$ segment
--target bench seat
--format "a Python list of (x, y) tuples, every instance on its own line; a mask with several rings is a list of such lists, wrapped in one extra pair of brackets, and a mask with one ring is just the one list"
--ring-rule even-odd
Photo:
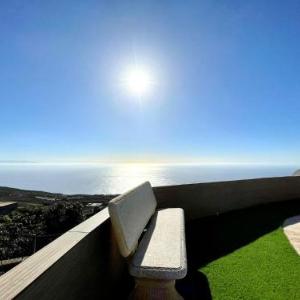
[(176, 290), (175, 285), (176, 280), (185, 277), (187, 272), (184, 220), (184, 211), (180, 208), (170, 208), (156, 211), (157, 203), (154, 192), (149, 182), (145, 182), (133, 189), (117, 197), (110, 201), (108, 206), (115, 239), (118, 245), (121, 255), (127, 259), (130, 274), (135, 278), (135, 286), (130, 295), (130, 299), (138, 300), (146, 299), (183, 300)]
[(129, 271), (132, 276), (139, 278), (161, 279), (168, 280), (175, 280), (185, 277), (187, 272), (186, 259), (185, 239), (184, 220), (184, 211), (180, 208), (171, 208), (157, 211), (151, 220), (146, 232), (142, 238), (137, 249), (132, 258), (129, 267)]

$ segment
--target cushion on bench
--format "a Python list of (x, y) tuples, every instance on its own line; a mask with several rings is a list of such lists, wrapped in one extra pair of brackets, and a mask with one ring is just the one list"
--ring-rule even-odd
[(129, 256), (134, 251), (137, 246), (138, 241), (146, 225), (151, 217), (154, 213), (156, 208), (156, 200), (151, 186), (149, 182), (146, 182), (126, 193), (119, 196), (110, 201), (108, 206), (112, 224), (116, 237), (116, 238), (121, 254), (125, 257)]
[(133, 257), (129, 267), (130, 274), (135, 277), (156, 279), (173, 280), (179, 279), (185, 277), (187, 271), (186, 260), (185, 235), (184, 224), (184, 211), (180, 208), (171, 208), (157, 211), (151, 221), (149, 226), (138, 247)]

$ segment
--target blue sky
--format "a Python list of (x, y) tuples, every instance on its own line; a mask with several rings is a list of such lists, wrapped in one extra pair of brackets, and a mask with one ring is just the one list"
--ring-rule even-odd
[[(300, 163), (300, 62), (300, 1), (82, 1), (0, 1), (0, 160), (61, 161), (143, 161)], [(120, 73), (136, 61), (151, 71), (156, 82), (150, 94), (141, 102), (120, 87)]]

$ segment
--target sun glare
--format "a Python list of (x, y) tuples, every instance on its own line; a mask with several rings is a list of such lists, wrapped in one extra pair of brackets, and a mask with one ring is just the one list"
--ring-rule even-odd
[(154, 82), (150, 72), (144, 68), (135, 66), (135, 67), (130, 68), (125, 72), (123, 77), (122, 79), (122, 83), (129, 93), (134, 96), (140, 97), (145, 96), (150, 92)]

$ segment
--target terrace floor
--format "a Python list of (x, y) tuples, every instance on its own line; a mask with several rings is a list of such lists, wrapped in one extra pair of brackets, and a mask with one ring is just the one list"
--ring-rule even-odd
[[(286, 218), (300, 214), (300, 199), (278, 203), (267, 204), (214, 216), (191, 221), (186, 224), (186, 237), (188, 268), (188, 274), (184, 279), (177, 281), (176, 287), (185, 300), (194, 299), (223, 299), (239, 299), (290, 300), (299, 299), (300, 291), (300, 258), (288, 241), (283, 232), (282, 225)], [(117, 294), (122, 298), (125, 294), (129, 294), (133, 287), (135, 281), (127, 274), (118, 290)]]
[(209, 217), (193, 221), (186, 225), (188, 264), (188, 274), (186, 278), (177, 282), (177, 290), (187, 299), (299, 299), (300, 291), (300, 258), (291, 246), (284, 234), (281, 226), (285, 219), (300, 213), (300, 199), (286, 202), (262, 205), (246, 209), (235, 211), (217, 216)]

